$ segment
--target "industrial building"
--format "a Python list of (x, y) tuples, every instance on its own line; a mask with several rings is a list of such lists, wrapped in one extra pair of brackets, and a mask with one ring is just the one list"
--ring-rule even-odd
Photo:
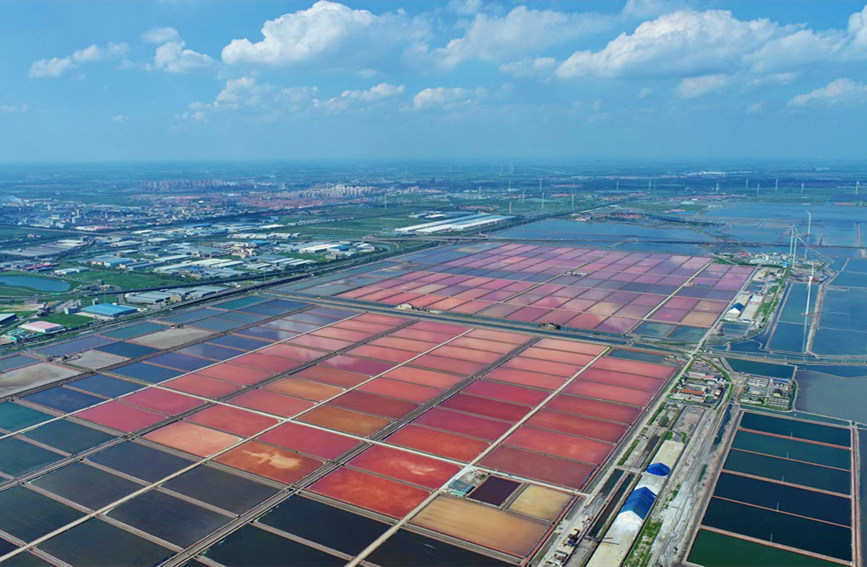
[(138, 310), (132, 307), (115, 304), (97, 304), (85, 307), (81, 310), (81, 314), (99, 319), (108, 320), (116, 319), (123, 316), (135, 313)]
[(606, 533), (604, 540), (598, 547), (588, 562), (586, 567), (609, 567), (613, 565), (621, 565), (631, 550), (637, 537), (655, 502), (684, 448), (684, 443), (667, 439), (657, 452), (652, 461), (642, 474), (636, 486), (626, 500), (614, 521)]
[(455, 231), (463, 231), (499, 223), (512, 218), (511, 216), (501, 215), (493, 215), (485, 213), (481, 213), (461, 217), (437, 221), (404, 227), (395, 229), (395, 232), (402, 234), (432, 234), (440, 232)]
[(40, 334), (50, 334), (64, 330), (64, 326), (46, 321), (36, 321), (25, 323), (19, 326), (20, 329)]
[(131, 303), (149, 305), (158, 305), (167, 303), (172, 301), (173, 294), (165, 291), (147, 291), (149, 292), (129, 293), (125, 294), (125, 300)]
[(764, 296), (756, 294), (752, 296), (741, 313), (740, 320), (742, 322), (750, 323), (754, 321), (764, 300)]

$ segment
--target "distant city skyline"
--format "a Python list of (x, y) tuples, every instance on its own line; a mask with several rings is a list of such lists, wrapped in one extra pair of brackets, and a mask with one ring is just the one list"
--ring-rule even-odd
[(0, 162), (300, 159), (525, 159), (626, 160), (776, 159), (855, 160), (867, 158), (867, 147), (861, 141), (867, 121), (867, 6), (862, 2), (725, 2), (638, 0), (623, 2), (320, 2), (0, 2), (0, 143)]

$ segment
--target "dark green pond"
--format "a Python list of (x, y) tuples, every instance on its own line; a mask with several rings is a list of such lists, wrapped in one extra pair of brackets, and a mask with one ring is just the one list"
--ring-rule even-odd
[(851, 527), (852, 509), (851, 499), (847, 498), (733, 474), (724, 472), (720, 476), (714, 491), (714, 496), (779, 511)]
[(776, 417), (764, 414), (746, 412), (743, 416), (740, 424), (741, 428), (767, 432), (773, 434), (848, 447), (851, 446), (851, 433), (849, 429), (823, 425), (797, 420)]
[(844, 469), (851, 469), (851, 452), (845, 449), (810, 443), (793, 439), (786, 439), (754, 432), (741, 430), (737, 434), (732, 444), (734, 448), (801, 461)]
[(150, 567), (158, 565), (175, 553), (159, 545), (99, 519), (91, 519), (41, 544), (39, 548), (72, 565), (94, 567)]
[(723, 467), (728, 470), (799, 485), (809, 487), (821, 489), (847, 495), (851, 492), (850, 472), (753, 453), (749, 453), (733, 449), (729, 454)]
[(347, 561), (338, 557), (277, 535), (248, 524), (206, 551), (205, 556), (229, 567), (273, 567), (279, 565), (295, 565), (311, 567), (343, 566)]
[(390, 527), (386, 524), (306, 498), (296, 496), (290, 498), (269, 512), (258, 521), (263, 523), (348, 554), (354, 555), (360, 552)]
[[(0, 493), (0, 510), (5, 511), (0, 516), (0, 529), (26, 542), (39, 538), (83, 516), (81, 512), (21, 486), (15, 486)], [(16, 513), (7, 513), (12, 509)]]
[(705, 530), (700, 530), (693, 545), (688, 558), (690, 562), (709, 567), (782, 567), (839, 567), (838, 564), (776, 548)]
[(850, 560), (852, 555), (852, 536), (850, 528), (838, 526), (729, 501), (712, 498), (702, 522), (705, 525), (771, 542), (846, 560)]

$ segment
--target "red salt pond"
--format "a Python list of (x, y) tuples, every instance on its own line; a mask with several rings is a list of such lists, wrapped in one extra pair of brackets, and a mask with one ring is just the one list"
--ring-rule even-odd
[(186, 418), (186, 420), (213, 428), (219, 429), (245, 437), (253, 435), (260, 432), (277, 423), (277, 419), (229, 406), (217, 405), (198, 412)]
[(287, 395), (315, 401), (322, 401), (338, 395), (344, 391), (342, 388), (293, 377), (286, 377), (270, 383), (264, 386), (265, 389)]
[(580, 380), (584, 380), (613, 385), (639, 389), (654, 392), (661, 388), (665, 384), (664, 380), (631, 374), (595, 368), (590, 368), (580, 375)]
[(452, 346), (450, 344), (438, 348), (432, 352), (433, 355), (460, 360), (481, 363), (485, 365), (489, 364), (500, 358), (500, 354), (496, 353)]
[(290, 417), (312, 407), (314, 403), (310, 401), (283, 395), (265, 390), (255, 389), (239, 395), (228, 400), (232, 404), (284, 417)]
[(618, 441), (628, 430), (628, 426), (612, 422), (599, 420), (543, 409), (531, 417), (526, 423), (535, 427), (542, 428), (614, 443)]
[(75, 414), (76, 417), (102, 425), (123, 432), (132, 432), (154, 424), (167, 418), (164, 415), (148, 411), (114, 401), (110, 401), (103, 404), (85, 410)]
[(546, 322), (547, 316), (552, 310), (536, 307), (525, 307), (511, 314), (508, 318), (512, 320), (527, 322), (539, 321)]
[(460, 377), (430, 370), (415, 368), (406, 366), (402, 366), (386, 373), (384, 377), (441, 389), (446, 389), (456, 384), (463, 379)]
[(653, 397), (653, 393), (641, 390), (591, 382), (584, 382), (579, 379), (568, 386), (565, 390), (566, 392), (588, 397), (642, 406), (646, 405)]
[(490, 302), (479, 300), (472, 300), (452, 309), (451, 312), (455, 313), (474, 314), (479, 312), (491, 306)]
[(450, 346), (475, 349), (496, 353), (501, 355), (511, 351), (515, 348), (515, 344), (505, 343), (466, 336), (463, 336), (456, 339), (449, 343)]
[(229, 381), (235, 383), (245, 385), (254, 384), (273, 376), (275, 372), (265, 370), (233, 365), (233, 364), (224, 363), (205, 368), (196, 372), (200, 374), (215, 378)]
[(709, 327), (713, 325), (718, 317), (720, 313), (698, 312), (692, 312), (685, 316), (681, 322), (682, 324), (703, 327)]
[(355, 321), (360, 321), (377, 324), (388, 325), (392, 327), (409, 322), (407, 319), (393, 316), (371, 313), (365, 313), (352, 319)]
[(329, 404), (344, 408), (395, 419), (401, 417), (414, 410), (419, 406), (415, 403), (400, 399), (391, 398), (357, 390), (352, 390), (332, 400)]
[(530, 450), (594, 464), (601, 464), (613, 448), (611, 444), (595, 440), (587, 439), (526, 426), (521, 426), (504, 441), (506, 444)]
[(436, 347), (439, 343), (391, 336), (387, 336), (376, 340), (370, 343), (375, 346), (379, 346), (392, 348), (410, 352), (414, 354), (418, 354)]
[(470, 461), (488, 447), (489, 443), (479, 440), (447, 433), (410, 424), (402, 428), (387, 439), (389, 443), (410, 448), (464, 462)]
[(275, 374), (287, 371), (303, 365), (302, 361), (294, 360), (263, 355), (258, 353), (250, 353), (233, 359), (233, 363), (238, 365), (267, 370)]
[(439, 488), (460, 470), (459, 466), (431, 458), (384, 446), (374, 446), (350, 461), (348, 465), (386, 476), (394, 479), (419, 485), (434, 489)]
[(343, 454), (357, 446), (359, 442), (352, 438), (291, 422), (283, 424), (260, 436), (259, 440), (292, 450), (308, 454), (325, 459), (333, 459)]
[(303, 378), (346, 388), (351, 388), (369, 379), (369, 376), (342, 370), (317, 365), (302, 370), (292, 375), (294, 377)]
[(312, 485), (310, 491), (395, 518), (402, 518), (420, 504), (429, 495), (428, 491), (396, 481), (350, 469), (342, 468), (329, 474)]
[(621, 317), (610, 317), (596, 327), (597, 330), (618, 333), (624, 333), (636, 325), (639, 321), (636, 319)]
[(499, 401), (476, 397), (462, 394), (458, 394), (443, 401), (438, 407), (441, 407), (514, 422), (519, 420), (528, 413), (529, 408), (525, 406)]
[(388, 298), (399, 294), (391, 289), (380, 289), (367, 287), (367, 289), (372, 291), (363, 295), (357, 296), (354, 298), (372, 302), (387, 302)]
[(376, 333), (362, 330), (356, 330), (331, 326), (313, 331), (311, 334), (316, 336), (332, 338), (351, 342), (355, 342), (364, 340)]
[(678, 322), (689, 312), (675, 309), (662, 308), (654, 312), (653, 315), (649, 317), (652, 320), (674, 323)]
[(408, 329), (416, 330), (429, 331), (448, 334), (455, 336), (465, 332), (470, 328), (447, 323), (442, 323), (430, 321), (420, 321), (411, 325)]
[(351, 340), (341, 340), (327, 337), (323, 337), (309, 334), (296, 337), (287, 341), (290, 344), (303, 346), (321, 350), (330, 351), (340, 350), (349, 346), (355, 342)]
[(151, 387), (134, 393), (124, 397), (124, 403), (128, 403), (142, 408), (160, 412), (170, 415), (174, 415), (185, 412), (196, 407), (203, 405), (205, 402), (200, 399)]
[(349, 319), (331, 325), (330, 328), (344, 329), (361, 331), (370, 336), (374, 334), (380, 334), (394, 327), (391, 325), (382, 325)]
[(449, 333), (439, 333), (431, 331), (416, 330), (414, 326), (403, 328), (391, 333), (390, 337), (403, 338), (417, 340), (435, 344), (439, 344), (449, 340), (455, 336), (455, 334)]
[(511, 423), (476, 416), (437, 407), (432, 409), (418, 417), (412, 422), (417, 424), (492, 441), (497, 439), (511, 427)]
[[(467, 302), (468, 300), (462, 298), (456, 297), (448, 297), (430, 305), (429, 308), (437, 310), (446, 311), (453, 309)], [(445, 288), (442, 292), (448, 292), (450, 288)]]
[(670, 377), (676, 369), (673, 367), (637, 361), (623, 359), (611, 358), (606, 357), (598, 360), (593, 366), (595, 368), (635, 374), (663, 379)]
[(223, 450), (242, 439), (239, 437), (184, 421), (179, 421), (158, 429), (145, 435), (145, 439), (201, 457), (206, 457)]
[(579, 353), (573, 353), (551, 349), (543, 348), (538, 346), (534, 346), (527, 349), (521, 353), (521, 357), (532, 358), (546, 361), (559, 362), (574, 365), (585, 365), (594, 359), (594, 355)]
[(542, 297), (542, 298), (535, 301), (530, 305), (533, 307), (551, 309), (555, 309), (559, 307), (568, 301), (568, 298), (555, 296)]
[(227, 381), (211, 378), (198, 374), (188, 374), (163, 383), (163, 386), (176, 390), (214, 399), (225, 396), (240, 389), (241, 385)]
[(340, 408), (327, 404), (309, 411), (301, 416), (296, 420), (327, 428), (362, 436), (368, 436), (378, 431), (389, 424), (390, 420)]
[(588, 482), (596, 467), (590, 464), (566, 460), (551, 456), (501, 445), (480, 461), (482, 466), (544, 482), (581, 490)]
[(290, 344), (283, 343), (272, 345), (256, 352), (263, 355), (299, 361), (308, 362), (325, 355), (322, 352)]
[(542, 402), (549, 394), (546, 391), (484, 380), (478, 380), (463, 389), (461, 393), (469, 394), (511, 402), (529, 406), (535, 406)]
[(432, 294), (429, 295), (418, 297), (411, 302), (416, 308), (427, 307), (442, 300), (446, 298), (440, 295)]
[(547, 374), (517, 370), (512, 368), (500, 367), (486, 374), (485, 377), (503, 382), (525, 385), (548, 390), (554, 390), (560, 387), (569, 377), (558, 377)]
[(443, 371), (463, 376), (469, 376), (479, 371), (485, 367), (485, 364), (442, 357), (431, 354), (425, 354), (411, 361), (409, 365)]
[(635, 421), (641, 413), (641, 408), (586, 398), (565, 394), (561, 394), (546, 404), (545, 408), (569, 413), (629, 424)]
[(605, 316), (588, 313), (582, 313), (566, 323), (567, 326), (583, 329), (593, 329), (607, 318)]
[(381, 378), (377, 378), (361, 386), (357, 389), (364, 391), (421, 403), (426, 402), (442, 393), (442, 390), (405, 382)]
[(506, 368), (531, 372), (542, 373), (560, 377), (570, 377), (583, 367), (583, 364), (570, 364), (547, 361), (521, 356), (520, 355), (511, 359), (500, 368)]
[(399, 364), (407, 361), (414, 357), (414, 353), (402, 350), (372, 345), (364, 345), (352, 349), (347, 353), (356, 356), (367, 357)]
[(392, 363), (344, 355), (339, 355), (322, 361), (319, 365), (371, 376), (380, 374), (388, 370), (395, 365)]
[(218, 462), (286, 484), (291, 484), (303, 478), (314, 471), (322, 465), (321, 461), (307, 457), (276, 447), (254, 441), (249, 441), (214, 459)]

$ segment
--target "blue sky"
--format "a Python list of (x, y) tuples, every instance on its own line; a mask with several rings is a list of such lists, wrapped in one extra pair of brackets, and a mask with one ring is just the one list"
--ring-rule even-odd
[(321, 2), (0, 2), (0, 7), (0, 146), (0, 162), (308, 158), (508, 159), (541, 158), (652, 160), (712, 160), (749, 158), (864, 159), (867, 155), (863, 137), (867, 120), (867, 10), (863, 2), (704, 2), (692, 0), (631, 0), (627, 2)]

